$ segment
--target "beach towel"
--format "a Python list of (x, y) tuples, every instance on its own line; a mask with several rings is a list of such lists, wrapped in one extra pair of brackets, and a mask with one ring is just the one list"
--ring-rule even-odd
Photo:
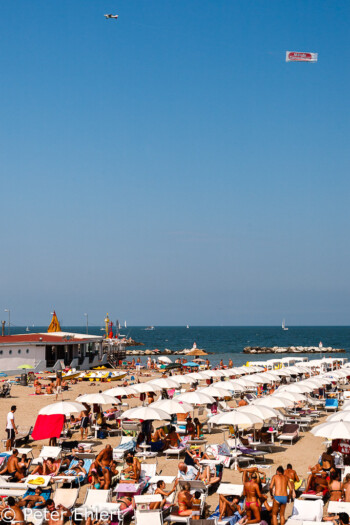
[(231, 453), (226, 443), (219, 445), (212, 445), (207, 448), (207, 452), (212, 453), (215, 459), (221, 461), (222, 464), (227, 468), (229, 468), (231, 461)]
[(33, 440), (40, 440), (54, 438), (59, 438), (63, 429), (65, 416), (61, 414), (55, 415), (39, 415), (36, 420), (34, 428), (31, 436)]

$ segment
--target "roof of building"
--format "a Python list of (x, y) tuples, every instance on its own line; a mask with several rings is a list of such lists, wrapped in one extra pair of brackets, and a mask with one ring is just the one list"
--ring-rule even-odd
[(100, 336), (96, 336), (85, 334), (79, 334), (64, 332), (51, 332), (49, 333), (39, 333), (17, 334), (2, 336), (0, 336), (0, 345), (9, 344), (34, 344), (51, 344), (49, 343), (56, 344), (61, 343), (61, 344), (93, 342), (101, 341), (104, 337)]

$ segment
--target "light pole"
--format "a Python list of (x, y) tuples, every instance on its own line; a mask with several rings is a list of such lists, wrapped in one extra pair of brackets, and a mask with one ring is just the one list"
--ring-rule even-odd
[(8, 308), (3, 311), (8, 312), (8, 335), (10, 335), (10, 309)]
[(86, 318), (86, 332), (88, 335), (88, 314), (86, 313), (84, 313), (84, 315)]

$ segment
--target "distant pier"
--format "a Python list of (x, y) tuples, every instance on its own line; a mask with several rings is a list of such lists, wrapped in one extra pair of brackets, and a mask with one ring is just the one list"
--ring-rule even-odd
[(279, 347), (249, 347), (244, 347), (243, 353), (248, 354), (275, 354), (292, 353), (299, 354), (312, 353), (316, 354), (335, 353), (343, 353), (346, 351), (344, 349), (340, 349), (329, 347), (311, 346), (305, 347), (301, 346)]

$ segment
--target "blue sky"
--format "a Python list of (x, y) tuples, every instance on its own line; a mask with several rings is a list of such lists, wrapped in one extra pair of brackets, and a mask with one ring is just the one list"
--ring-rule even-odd
[[(14, 324), (47, 323), (54, 307), (66, 324), (84, 324), (83, 312), (88, 312), (92, 323), (99, 324), (107, 311), (131, 324), (177, 324), (278, 325), (285, 316), (289, 324), (349, 324), (350, 301), (349, 192), (349, 2), (313, 0), (119, 0), (19, 0), (3, 3), (0, 24), (0, 116), (1, 216), (2, 231), (0, 307), (10, 308)], [(285, 63), (285, 50), (319, 52), (318, 64)], [(104, 20), (103, 13), (119, 13), (119, 20)]]

